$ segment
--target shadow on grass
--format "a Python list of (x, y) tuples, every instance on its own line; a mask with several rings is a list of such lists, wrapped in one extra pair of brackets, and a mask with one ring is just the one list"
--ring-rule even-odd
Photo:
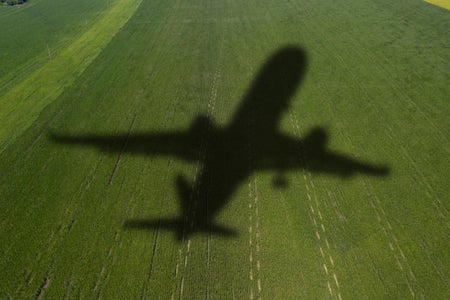
[(95, 146), (104, 151), (112, 151), (151, 155), (168, 155), (192, 162), (200, 162), (200, 167), (195, 181), (191, 183), (179, 174), (176, 180), (181, 213), (178, 218), (168, 219), (133, 219), (125, 222), (125, 228), (144, 229), (164, 229), (174, 230), (179, 241), (196, 232), (214, 233), (224, 236), (236, 235), (237, 231), (228, 226), (216, 224), (214, 219), (231, 198), (233, 192), (253, 171), (272, 170), (277, 172), (272, 185), (277, 188), (283, 188), (288, 185), (283, 175), (286, 171), (304, 169), (316, 173), (326, 173), (341, 177), (348, 177), (354, 174), (362, 173), (374, 176), (387, 176), (390, 170), (386, 167), (359, 161), (347, 155), (327, 150), (328, 132), (322, 127), (313, 128), (302, 140), (279, 132), (278, 126), (282, 113), (287, 110), (290, 100), (302, 79), (307, 67), (306, 52), (300, 48), (290, 46), (281, 49), (271, 56), (262, 68), (244, 98), (236, 114), (228, 126), (219, 128), (207, 116), (198, 116), (188, 130), (165, 133), (152, 133), (113, 135), (89, 135), (75, 136), (51, 134), (50, 138), (59, 143)]

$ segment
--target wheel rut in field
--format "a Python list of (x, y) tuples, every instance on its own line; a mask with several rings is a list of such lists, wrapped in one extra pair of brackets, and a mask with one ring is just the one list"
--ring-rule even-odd
[[(203, 204), (199, 203), (199, 199), (201, 191), (205, 184), (202, 180), (209, 178), (203, 178), (204, 166), (207, 159), (210, 138), (214, 133), (211, 126), (206, 126), (205, 130), (200, 138), (200, 146), (197, 154), (199, 158), (196, 164), (194, 175), (190, 188), (189, 200), (187, 210), (188, 214), (185, 216), (184, 225), (182, 231), (181, 241), (187, 243), (183, 254), (182, 255), (184, 246), (179, 248), (179, 258), (183, 258), (177, 262), (175, 276), (176, 278), (179, 273), (181, 277), (179, 282), (178, 295), (179, 299), (183, 299), (183, 294), (185, 287), (186, 276), (188, 273), (188, 263), (191, 252), (192, 239), (185, 233), (191, 232), (195, 229), (196, 215), (199, 213), (208, 213), (202, 210), (198, 211), (198, 206)], [(216, 65), (209, 92), (209, 96), (207, 104), (207, 112), (206, 116), (209, 120), (214, 118), (217, 97), (217, 82), (220, 77), (220, 64), (222, 56), (222, 46), (220, 46), (219, 54)], [(209, 272), (209, 255), (211, 239), (211, 233), (208, 233), (206, 244), (206, 254), (207, 258), (206, 267), (206, 272)], [(208, 275), (205, 290), (205, 297), (208, 298), (209, 294), (209, 277)], [(176, 292), (174, 289), (171, 294), (171, 298), (173, 299)], [(200, 218), (207, 218), (209, 216), (200, 216)], [(180, 263), (183, 270), (184, 271), (180, 272)]]
[[(310, 172), (304, 172), (303, 177), (306, 189), (307, 202), (309, 207), (309, 214), (314, 229), (320, 255), (322, 261), (322, 265), (326, 280), (326, 285), (330, 296), (336, 299), (342, 300), (341, 290), (335, 268), (335, 260), (332, 255), (332, 250), (327, 236), (327, 232), (325, 222), (321, 208), (322, 204), (319, 200), (315, 190), (315, 186)], [(290, 117), (291, 125), (295, 133), (299, 135), (300, 127), (295, 112), (290, 109)], [(298, 150), (299, 155), (298, 159), (304, 162), (305, 166), (309, 164), (307, 147), (303, 147)]]

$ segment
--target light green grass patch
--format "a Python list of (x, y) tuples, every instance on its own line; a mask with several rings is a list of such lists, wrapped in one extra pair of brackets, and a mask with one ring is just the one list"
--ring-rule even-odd
[(19, 135), (34, 122), (43, 108), (59, 96), (83, 72), (134, 13), (142, 0), (125, 0), (113, 2), (110, 8), (104, 12), (103, 16), (75, 41), (57, 56), (52, 58), (49, 52), (49, 62), (31, 74), (11, 89), (0, 98), (0, 119), (2, 123), (0, 130), (0, 153)]

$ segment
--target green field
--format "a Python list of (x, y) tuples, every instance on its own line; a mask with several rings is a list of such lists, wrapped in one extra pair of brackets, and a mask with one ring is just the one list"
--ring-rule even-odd
[[(25, 6), (0, 6), (0, 299), (346, 299), (448, 299), (450, 295), (450, 38), (450, 11), (421, 0), (334, 0), (225, 1), (133, 0), (29, 0)], [(142, 137), (194, 131), (199, 116), (206, 116), (213, 122), (198, 137), (200, 147), (192, 141), (198, 159), (182, 159), (191, 149), (189, 144), (155, 154)], [(373, 166), (386, 166), (390, 172), (376, 177), (365, 171), (348, 175), (349, 162), (337, 168), (305, 145), (316, 127), (328, 136), (327, 151)], [(302, 142), (295, 157), (288, 156), (292, 151), (271, 138), (259, 143), (267, 134), (265, 122), (272, 124), (271, 103), (277, 103), (277, 92), (295, 83), (296, 90), (274, 125), (280, 134)], [(214, 217), (214, 223), (235, 232), (232, 236), (210, 229), (189, 234), (185, 233), (202, 223), (216, 203), (208, 193), (221, 193), (239, 172), (226, 165), (242, 164), (253, 171), (237, 180)], [(277, 66), (270, 65), (281, 55), (281, 66), (295, 73), (300, 65), (282, 58), (286, 48), (305, 54), (300, 81), (276, 76)], [(265, 148), (277, 154), (272, 159), (292, 158), (291, 168), (279, 166), (253, 170)], [(182, 217), (182, 196), (189, 198), (190, 215), (181, 235), (165, 227), (165, 221)], [(215, 128), (228, 128), (244, 110), (243, 125), (217, 144)], [(180, 194), (180, 177), (190, 185), (187, 194)], [(223, 151), (221, 162), (207, 157)], [(248, 99), (254, 99), (252, 107), (240, 108)]]

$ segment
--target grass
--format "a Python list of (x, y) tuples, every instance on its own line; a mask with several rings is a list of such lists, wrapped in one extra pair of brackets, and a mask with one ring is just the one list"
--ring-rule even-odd
[(25, 76), (2, 96), (0, 103), (1, 110), (0, 117), (4, 122), (0, 134), (0, 152), (36, 120), (43, 108), (54, 100), (68, 87), (72, 85), (75, 80), (96, 57), (134, 12), (140, 1), (117, 1), (84, 33), (59, 53), (52, 56), (50, 48), (48, 48), (49, 61), (36, 70)]
[(8, 90), (9, 85), (17, 83), (22, 77), (27, 75), (48, 61), (48, 53), (47, 46), (55, 56), (89, 27), (107, 7), (103, 0), (86, 1), (76, 2), (65, 0), (55, 2), (47, 0), (37, 0), (28, 2), (25, 6), (7, 7), (0, 7), (0, 26), (2, 30), (2, 42), (0, 46), (0, 63), (2, 67), (0, 71), (1, 94)]
[[(121, 28), (108, 43), (103, 41), (99, 55), (76, 50), (83, 40), (82, 32), (59, 56), (62, 64), (77, 70), (69, 72), (60, 68), (55, 73), (49, 63), (30, 72), (28, 76), (45, 77), (70, 78), (63, 89), (57, 84), (48, 85), (48, 98), (31, 114), (11, 110), (10, 116), (26, 123), (17, 133), (3, 131), (2, 140), (12, 140), (0, 155), (0, 267), (1, 271), (0, 298), (29, 298), (35, 296), (45, 279), (50, 281), (40, 294), (44, 298), (185, 298), (215, 298), (350, 299), (401, 299), (410, 298), (445, 299), (449, 290), (449, 188), (447, 183), (450, 128), (448, 98), (449, 90), (448, 11), (418, 1), (357, 1), (339, 0), (331, 2), (303, 1), (198, 1), (143, 1), (123, 28), (111, 23), (112, 32)], [(388, 177), (378, 178), (360, 175), (345, 179), (329, 174), (312, 173), (301, 169), (285, 174), (290, 184), (285, 190), (272, 187), (274, 172), (257, 172), (241, 183), (217, 218), (219, 223), (235, 228), (240, 234), (236, 237), (198, 234), (180, 244), (173, 233), (161, 230), (126, 230), (123, 223), (134, 218), (176, 217), (179, 211), (175, 179), (181, 173), (193, 183), (199, 163), (189, 164), (175, 157), (135, 155), (123, 151), (118, 165), (118, 153), (92, 147), (61, 145), (47, 138), (50, 132), (64, 135), (143, 133), (187, 130), (198, 114), (210, 114), (218, 125), (226, 125), (231, 119), (258, 70), (273, 53), (287, 44), (299, 45), (309, 56), (306, 75), (280, 123), (280, 131), (300, 139), (314, 126), (324, 126), (330, 134), (329, 148), (372, 163), (389, 164), (391, 172)], [(89, 64), (75, 63), (83, 55), (93, 58)], [(12, 126), (11, 119), (1, 117), (1, 128)], [(11, 87), (0, 101), (14, 107), (5, 96), (15, 90)], [(27, 8), (31, 12), (40, 2)], [(250, 158), (253, 152), (242, 152)]]

